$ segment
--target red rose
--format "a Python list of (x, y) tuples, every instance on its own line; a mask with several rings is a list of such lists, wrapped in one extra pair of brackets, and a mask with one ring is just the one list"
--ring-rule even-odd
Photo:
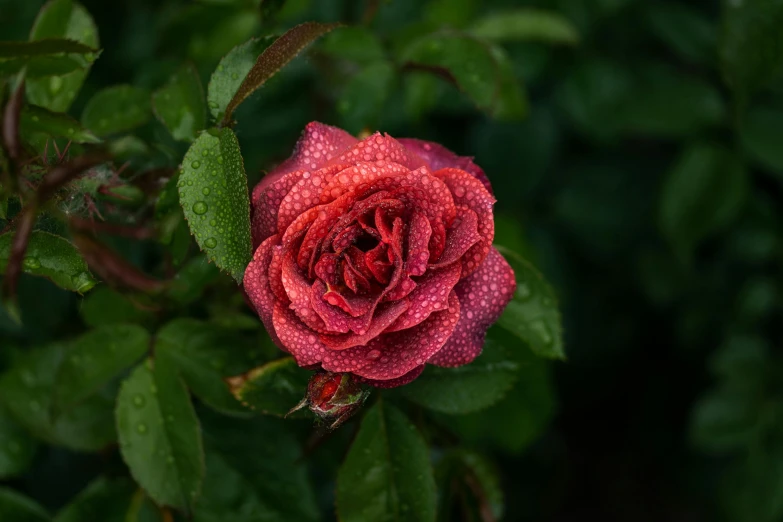
[(487, 328), (496, 320), (516, 289), (513, 271), (492, 245), (494, 226), (492, 207), (495, 201), (487, 175), (468, 158), (458, 156), (438, 144), (412, 139), (396, 139), (378, 133), (360, 141), (340, 129), (313, 122), (307, 126), (292, 155), (255, 186), (252, 197), (252, 230), (256, 251), (243, 279), (245, 290), (277, 346), (293, 355), (300, 366), (352, 373), (374, 386), (393, 387), (408, 383), (420, 375), (425, 363), (452, 367), (469, 363), (481, 352)]

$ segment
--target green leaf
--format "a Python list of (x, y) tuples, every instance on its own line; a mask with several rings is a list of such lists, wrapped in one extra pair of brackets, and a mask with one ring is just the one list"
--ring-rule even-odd
[(577, 30), (570, 21), (557, 13), (531, 8), (523, 8), (504, 12), (499, 12), (488, 15), (476, 21), (469, 31), (477, 37), (500, 41), (518, 40), (525, 41), (541, 41), (549, 43), (574, 44), (578, 43), (579, 37)]
[(246, 75), (228, 104), (221, 121), (225, 124), (229, 122), (235, 109), (256, 90), (300, 53), (305, 47), (341, 24), (323, 24), (315, 22), (306, 22), (292, 28), (269, 45), (258, 57), (255, 63)]
[(385, 55), (383, 47), (377, 36), (367, 28), (354, 26), (337, 27), (332, 33), (325, 35), (318, 47), (320, 51), (332, 57), (351, 61), (362, 64), (370, 64), (384, 59)]
[(728, 520), (739, 522), (775, 522), (783, 517), (783, 500), (778, 493), (783, 487), (783, 450), (776, 436), (768, 444), (751, 447), (742, 458), (735, 460), (724, 477), (720, 488), (716, 494)]
[(22, 427), (17, 424), (6, 409), (0, 406), (0, 481), (23, 473), (30, 465), (36, 452), (37, 444)]
[(308, 383), (312, 373), (299, 367), (293, 357), (286, 357), (268, 363), (252, 370), (243, 375), (239, 375), (230, 379), (231, 391), (240, 402), (252, 410), (263, 413), (280, 416), (284, 416), (295, 406), (299, 403), (306, 394)]
[(156, 353), (158, 357), (166, 357), (176, 367), (189, 387), (205, 404), (218, 411), (231, 414), (248, 414), (247, 409), (237, 402), (230, 392), (223, 378), (247, 371), (259, 362), (259, 351), (254, 347), (255, 343), (246, 341), (241, 335), (209, 323), (202, 322), (192, 319), (178, 319), (167, 324), (158, 332), (156, 340)]
[[(524, 350), (516, 350), (512, 352), (519, 365), (519, 376), (516, 383), (501, 401), (481, 411), (459, 416), (444, 415), (439, 418), (439, 422), (451, 428), (464, 443), (490, 445), (512, 454), (519, 454), (540, 436), (547, 428), (554, 414), (555, 408), (555, 399), (547, 362)], [(489, 335), (503, 343), (513, 344), (513, 337), (508, 333), (493, 327)]]
[(232, 49), (220, 62), (210, 79), (207, 91), (208, 104), (210, 113), (217, 122), (223, 118), (228, 105), (246, 76), (255, 63), (256, 59), (270, 44), (272, 40), (268, 38), (262, 39), (254, 38)]
[(199, 495), (204, 475), (204, 457), (199, 423), (185, 387), (178, 375), (164, 358), (140, 364), (123, 384), (117, 399), (116, 416), (121, 453), (134, 478), (158, 504), (174, 507), (189, 512)]
[(96, 328), (103, 326), (121, 323), (127, 323), (146, 324), (152, 317), (152, 311), (143, 309), (125, 296), (105, 286), (100, 286), (88, 294), (82, 302), (80, 312), (82, 318), (87, 325)]
[(516, 254), (498, 245), (498, 249), (509, 263), (514, 271), (517, 284), (517, 288), (513, 298), (499, 319), (498, 324), (526, 342), (535, 354), (542, 357), (558, 359), (565, 359), (562, 330), (562, 321), (554, 292), (539, 272), (528, 262)]
[(679, 3), (668, 1), (657, 1), (649, 4), (645, 13), (645, 17), (649, 24), (653, 34), (672, 49), (675, 53), (685, 60), (699, 64), (710, 64), (716, 61), (717, 30), (714, 24), (697, 9), (685, 3)]
[(65, 348), (60, 345), (53, 345), (45, 348), (32, 350), (19, 359), (7, 372), (0, 377), (0, 400), (17, 421), (36, 437), (55, 445), (61, 445), (79, 451), (98, 451), (117, 439), (116, 434), (111, 418), (114, 394), (107, 390), (88, 398), (65, 414), (53, 419), (50, 414), (52, 408), (55, 380), (61, 363), (65, 355)]
[(744, 114), (739, 131), (743, 148), (750, 158), (762, 166), (783, 177), (783, 149), (780, 145), (780, 136), (783, 131), (783, 108), (761, 106), (752, 108)]
[(750, 445), (758, 438), (762, 424), (760, 407), (764, 397), (742, 390), (719, 388), (708, 393), (696, 403), (691, 422), (691, 437), (695, 445), (704, 451), (715, 453), (724, 453), (732, 450), (741, 449)]
[(144, 124), (150, 119), (151, 113), (150, 93), (144, 89), (127, 85), (118, 85), (103, 89), (94, 95), (87, 103), (82, 113), (81, 121), (85, 127), (91, 130), (98, 136), (104, 136), (129, 131)]
[(196, 69), (191, 65), (185, 65), (171, 76), (167, 84), (153, 93), (152, 98), (153, 109), (156, 116), (167, 128), (176, 140), (193, 141), (196, 137), (198, 132), (204, 129), (206, 125), (206, 110), (202, 85)]
[(337, 506), (338, 518), (343, 522), (387, 521), (434, 522), (436, 513), (436, 491), (428, 448), (423, 438), (406, 417), (391, 405), (378, 401), (375, 406), (366, 413), (358, 433), (338, 474), (337, 495)]
[(230, 128), (203, 131), (185, 155), (178, 183), (180, 201), (191, 232), (209, 259), (232, 276), (238, 283), (242, 282), (244, 271), (252, 256), (252, 244), (250, 234), (249, 197), (243, 161), (236, 136)]
[(17, 492), (8, 488), (0, 487), (0, 520), (11, 522), (49, 522), (51, 519), (44, 509), (33, 501)]
[(225, 520), (236, 522), (314, 522), (320, 519), (313, 491), (309, 483), (306, 463), (302, 458), (300, 443), (284, 421), (270, 417), (258, 417), (246, 420), (227, 418), (207, 411), (200, 414), (204, 427), (207, 469), (203, 497), (199, 500), (194, 517), (194, 522), (219, 522)]
[[(206, 286), (217, 280), (220, 275), (218, 268), (207, 260), (205, 256), (201, 255), (188, 261), (180, 270), (176, 275), (168, 289), (167, 296), (181, 306), (193, 303), (201, 297)], [(185, 234), (190, 237), (186, 227)]]
[(514, 384), (518, 376), (518, 364), (506, 355), (507, 350), (494, 338), (488, 338), (480, 356), (470, 364), (455, 368), (444, 368), (428, 366), (419, 378), (400, 389), (401, 393), (411, 401), (433, 410), (451, 414), (461, 414), (481, 410), (499, 401)]
[(724, 78), (740, 99), (744, 101), (752, 94), (780, 77), (783, 72), (783, 33), (779, 30), (783, 22), (783, 3), (776, 0), (746, 0), (739, 2), (725, 0), (723, 4), (723, 15), (722, 32), (719, 43), (719, 52)]
[[(98, 49), (99, 43), (97, 28), (90, 15), (82, 5), (72, 0), (53, 0), (44, 5), (35, 21), (30, 36), (30, 40), (39, 40), (47, 38), (69, 38)], [(89, 71), (89, 64), (85, 61), (84, 68), (62, 76), (27, 80), (26, 85), (27, 98), (29, 102), (56, 112), (64, 112), (68, 110), (75, 99)]]
[(123, 478), (111, 480), (101, 477), (93, 481), (61, 510), (55, 518), (53, 522), (84, 522), (88, 520), (93, 520), (103, 522), (125, 522), (136, 488), (131, 480)]
[[(85, 293), (92, 289), (96, 282), (78, 251), (73, 245), (64, 238), (42, 231), (34, 231), (31, 235), (23, 263), (23, 271), (28, 274), (45, 277), (62, 288), (80, 293)], [(4, 271), (9, 259), (14, 232), (9, 232), (0, 236), (0, 271)]]
[(42, 107), (31, 105), (27, 105), (22, 110), (20, 120), (20, 131), (22, 135), (34, 133), (43, 133), (51, 137), (64, 137), (76, 143), (99, 143), (101, 140), (88, 130), (83, 127), (78, 121), (63, 113), (56, 113)]
[(138, 326), (126, 324), (124, 325), (108, 325), (97, 328), (70, 342), (66, 355), (60, 366), (56, 380), (55, 391), (55, 406), (57, 410), (63, 411), (81, 402), (95, 393), (128, 368), (145, 354), (149, 348), (150, 337), (146, 330)]
[(731, 223), (743, 207), (748, 189), (748, 178), (746, 170), (738, 158), (728, 151), (713, 145), (699, 144), (687, 149), (677, 161), (666, 179), (662, 188), (658, 218), (661, 232), (681, 254), (689, 254), (697, 243)]
[(492, 116), (501, 119), (519, 119), (524, 116), (527, 109), (524, 95), (521, 86), (514, 76), (510, 63), (502, 49), (471, 37), (454, 33), (442, 32), (428, 35), (413, 42), (402, 52), (401, 61), (413, 67), (419, 67), (437, 74), (448, 75), (454, 80), (461, 90), (471, 98), (477, 106)]
[(394, 70), (391, 64), (385, 61), (378, 61), (370, 64), (352, 76), (350, 80), (344, 89), (337, 104), (337, 109), (340, 116), (341, 127), (351, 133), (356, 134), (366, 128), (375, 128), (391, 90), (394, 74)]
[(36, 78), (44, 76), (62, 75), (87, 66), (95, 59), (97, 50), (77, 41), (63, 38), (50, 38), (28, 42), (0, 42), (0, 76), (10, 76), (25, 68), (25, 77)]

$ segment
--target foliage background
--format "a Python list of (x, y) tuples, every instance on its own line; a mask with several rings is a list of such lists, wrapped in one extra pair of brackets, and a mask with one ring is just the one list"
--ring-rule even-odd
[[(589, 0), (400, 0), (386, 1), (288, 0), (272, 22), (254, 0), (83, 0), (98, 25), (102, 51), (69, 113), (78, 118), (89, 99), (101, 88), (121, 83), (157, 90), (186, 59), (196, 67), (204, 87), (222, 55), (249, 38), (304, 21), (339, 22), (366, 27), (365, 37), (322, 39), (237, 110), (237, 131), (251, 185), (268, 167), (286, 157), (305, 123), (315, 119), (357, 132), (366, 128), (438, 141), (461, 154), (473, 155), (492, 180), (498, 199), (498, 242), (530, 258), (554, 286), (562, 308), (567, 362), (530, 362), (511, 393), (492, 408), (459, 417), (440, 416), (425, 422), (414, 406), (406, 411), (434, 444), (434, 459), (454, 443), (477, 451), (493, 460), (500, 486), (487, 491), (504, 491), (504, 521), (560, 521), (591, 518), (622, 521), (713, 520), (760, 522), (783, 520), (783, 413), (779, 348), (781, 301), (780, 199), (783, 176), (783, 100), (778, 73), (783, 65), (783, 43), (774, 25), (783, 18), (783, 3), (776, 0), (699, 1)], [(181, 316), (220, 321), (246, 338), (258, 335), (229, 278), (208, 272), (198, 275), (204, 297), (180, 296), (180, 306), (153, 313), (121, 306), (99, 286), (85, 299), (23, 274), (19, 294), (23, 327), (0, 315), (0, 369), (28, 349), (73, 338), (88, 328), (120, 319), (148, 325)], [(498, 40), (509, 57), (513, 76), (525, 90), (526, 110), (504, 115), (481, 109), (449, 82), (400, 66), (407, 44), (442, 27), (469, 29), (489, 13), (530, 6), (558, 15), (554, 23)], [(306, 471), (313, 490), (296, 490), (302, 479), (276, 490), (278, 468), (263, 460), (283, 457), (288, 466), (313, 431), (308, 422), (257, 419), (257, 432), (234, 420), (208, 421), (213, 414), (200, 409), (207, 445), (235, 446), (258, 461), (256, 488), (265, 495), (305, 506), (301, 519), (334, 519), (335, 478), (357, 426), (351, 422), (308, 454)], [(30, 466), (0, 479), (2, 486), (21, 492), (54, 514), (98, 475), (122, 476), (126, 473), (116, 448), (87, 454), (23, 438)], [(177, 166), (188, 145), (174, 141), (156, 119), (132, 131), (145, 145), (144, 153), (133, 154), (132, 173)], [(204, 485), (212, 504), (196, 520), (216, 520), (229, 511), (241, 520), (267, 520), (222, 480)], [(41, 0), (0, 0), (0, 40), (26, 40)], [(161, 275), (161, 246), (156, 241), (106, 240), (136, 266)], [(480, 520), (469, 496), (439, 482), (442, 520)], [(19, 440), (16, 424), (0, 417), (0, 446)], [(135, 517), (164, 517), (136, 494)], [(40, 227), (57, 232), (57, 224), (43, 220)], [(243, 431), (264, 442), (242, 440)], [(259, 359), (272, 357), (265, 344)]]

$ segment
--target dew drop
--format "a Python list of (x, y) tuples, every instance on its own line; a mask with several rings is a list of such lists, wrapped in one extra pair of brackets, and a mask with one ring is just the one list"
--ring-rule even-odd
[(142, 408), (146, 403), (146, 401), (143, 395), (139, 394), (138, 394), (134, 396), (133, 401), (134, 406), (138, 408)]
[(209, 187), (204, 187), (202, 190), (202, 194), (206, 196), (209, 195), (211, 191)]
[(208, 208), (207, 204), (202, 201), (198, 201), (193, 205), (192, 209), (195, 214), (200, 215), (204, 214), (207, 212)]
[(29, 256), (24, 259), (23, 264), (24, 268), (30, 270), (34, 270), (40, 268), (41, 264), (39, 259), (33, 256)]
[(366, 358), (372, 360), (378, 359), (379, 358), (381, 354), (379, 350), (371, 350), (371, 351), (367, 353)]
[(172, 464), (174, 463), (174, 459), (172, 455), (168, 455), (166, 459), (167, 463)]
[(200, 163), (198, 160), (191, 162), (191, 167), (195, 169), (197, 169), (200, 167)]
[(147, 428), (146, 424), (142, 423), (139, 423), (136, 428), (137, 432), (140, 434), (146, 434), (147, 432)]
[(208, 104), (209, 107), (213, 109), (217, 109), (219, 106), (217, 102), (211, 101)]
[(516, 298), (522, 301), (525, 301), (531, 298), (532, 292), (529, 286), (525, 283), (519, 283), (516, 290), (515, 295)]
[(204, 243), (205, 247), (212, 249), (211, 248), (216, 248), (217, 243), (216, 239), (212, 237), (206, 239)]
[(529, 323), (529, 327), (540, 339), (545, 345), (550, 346), (554, 340), (550, 328), (543, 320), (539, 319)]
[(207, 157), (209, 155), (209, 151), (207, 149), (203, 149), (205, 150), (202, 150), (202, 156)]
[(235, 72), (231, 74), (231, 78), (235, 80), (238, 79), (238, 74)]

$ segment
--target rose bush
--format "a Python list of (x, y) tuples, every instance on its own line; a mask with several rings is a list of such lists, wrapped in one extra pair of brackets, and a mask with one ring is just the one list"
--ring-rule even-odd
[(426, 364), (451, 367), (469, 363), (481, 352), (487, 328), (496, 320), (515, 291), (514, 273), (492, 244), (494, 234), (493, 205), (495, 201), (487, 175), (470, 158), (458, 156), (439, 144), (413, 139), (397, 139), (377, 133), (360, 141), (341, 129), (314, 122), (307, 126), (291, 157), (265, 176), (252, 193), (252, 230), (255, 254), (245, 273), (244, 289), (277, 346), (293, 355), (300, 366), (352, 374), (377, 387), (398, 387), (418, 377)]

